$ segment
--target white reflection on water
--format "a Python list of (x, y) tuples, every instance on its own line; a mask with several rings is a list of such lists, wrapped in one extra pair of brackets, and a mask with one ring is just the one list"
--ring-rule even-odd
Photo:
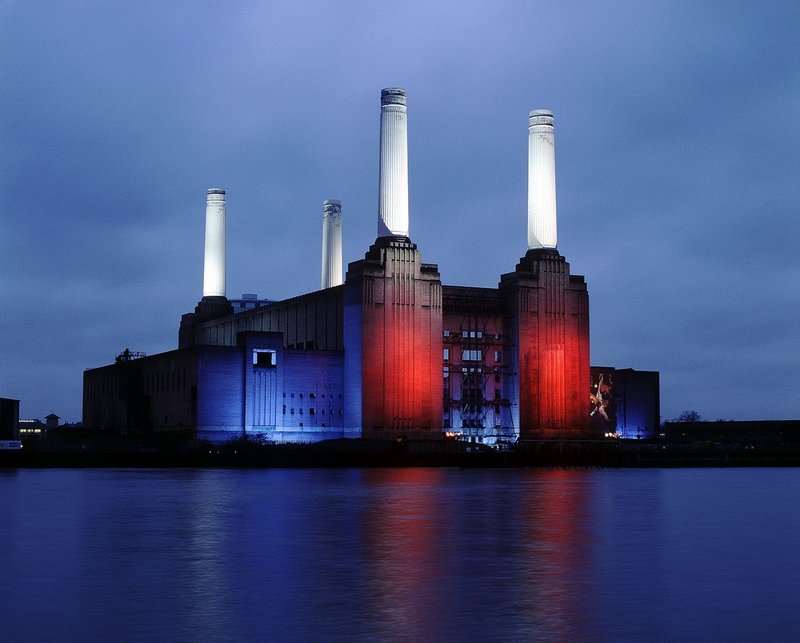
[(800, 471), (789, 469), (663, 470), (515, 470), (379, 469), (355, 470), (0, 470), (0, 495), (3, 499), (0, 620), (5, 640), (476, 640), (689, 640), (764, 637), (789, 640), (800, 628), (796, 588), (800, 582), (800, 566), (791, 564), (800, 545)]

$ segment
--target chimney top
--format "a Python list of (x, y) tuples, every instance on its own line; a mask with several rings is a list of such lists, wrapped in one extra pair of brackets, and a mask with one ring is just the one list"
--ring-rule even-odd
[(529, 126), (542, 125), (548, 125), (552, 126), (554, 120), (552, 111), (545, 109), (530, 110), (529, 117)]
[(385, 88), (381, 90), (381, 106), (390, 105), (397, 105), (406, 106), (406, 93), (405, 89), (397, 87), (390, 88)]

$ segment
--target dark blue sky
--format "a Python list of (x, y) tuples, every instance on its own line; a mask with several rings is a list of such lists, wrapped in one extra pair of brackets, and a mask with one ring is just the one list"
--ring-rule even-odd
[(109, 363), (125, 347), (153, 354), (176, 347), (180, 314), (191, 310), (201, 295), (205, 189), (218, 186), (228, 190), (228, 295), (254, 292), (276, 300), (318, 288), (322, 200), (342, 200), (345, 262), (361, 258), (376, 234), (379, 95), (381, 87), (402, 86), (408, 90), (411, 236), (447, 284), (494, 286), (526, 250), (527, 113), (544, 107), (555, 111), (560, 250), (590, 285), (592, 364), (661, 371), (663, 418), (694, 408), (708, 419), (800, 418), (800, 29), (800, 11), (796, 2), (366, 2), (126, 2), (36, 2), (5, 0), (0, 9), (0, 396), (20, 398), (25, 417), (41, 417), (52, 411), (72, 422), (81, 418), (82, 370)]

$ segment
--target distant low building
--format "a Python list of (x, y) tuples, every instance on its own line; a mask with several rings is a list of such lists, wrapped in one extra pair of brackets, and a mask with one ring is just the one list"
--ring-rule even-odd
[(45, 433), (47, 429), (45, 424), (38, 419), (20, 419), (18, 423), (18, 430), (20, 437), (24, 438), (26, 437), (40, 435)]
[(230, 299), (229, 301), (235, 314), (269, 305), (272, 301), (268, 299), (259, 299), (257, 294), (245, 293), (238, 299)]
[(664, 427), (665, 437), (670, 441), (681, 442), (756, 443), (800, 443), (800, 420), (772, 420), (726, 421), (679, 422), (665, 422)]
[(0, 398), (0, 440), (18, 440), (19, 436), (18, 430), (19, 416), (19, 400), (6, 398)]

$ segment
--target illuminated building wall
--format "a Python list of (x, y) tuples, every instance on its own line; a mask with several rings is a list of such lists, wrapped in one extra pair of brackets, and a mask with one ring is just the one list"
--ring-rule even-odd
[(513, 376), (506, 381), (506, 395), (517, 402), (515, 422), (521, 438), (578, 437), (588, 434), (588, 420), (586, 410), (586, 384), (589, 380), (589, 320), (587, 287), (582, 276), (570, 275), (568, 263), (556, 250), (530, 250), (520, 261), (515, 272), (502, 275), (500, 287), (506, 294), (508, 305), (505, 334), (513, 348), (510, 353)]
[(124, 434), (149, 435), (180, 434), (220, 442), (246, 435), (262, 435), (277, 442), (304, 442), (343, 437), (342, 353), (335, 351), (285, 349), (281, 333), (246, 332), (239, 335), (236, 346), (196, 346), (88, 370), (84, 374), (84, 425)]
[(441, 284), (437, 266), (422, 263), (420, 251), (406, 237), (378, 237), (363, 260), (349, 264), (345, 283), (344, 306), (345, 360), (344, 383), (348, 398), (345, 425), (352, 431), (363, 430), (363, 435), (373, 437), (416, 436), (420, 437), (441, 436), (441, 345), (442, 323)]
[(499, 289), (443, 286), (442, 412), (445, 431), (479, 441), (514, 440), (516, 436), (510, 400), (505, 394), (504, 383), (510, 376), (508, 365), (509, 349), (504, 332), (504, 318), (507, 310), (505, 298)]
[(261, 306), (231, 315), (201, 322), (193, 329), (195, 342), (199, 345), (236, 345), (239, 333), (251, 331), (278, 332), (284, 334), (284, 344), (288, 348), (343, 351), (342, 302), (342, 286), (337, 286)]
[(660, 430), (660, 392), (659, 373), (654, 371), (640, 371), (632, 369), (617, 369), (613, 367), (592, 367), (589, 400), (591, 431), (594, 436), (600, 436), (610, 432), (622, 438), (634, 439), (657, 438)]

